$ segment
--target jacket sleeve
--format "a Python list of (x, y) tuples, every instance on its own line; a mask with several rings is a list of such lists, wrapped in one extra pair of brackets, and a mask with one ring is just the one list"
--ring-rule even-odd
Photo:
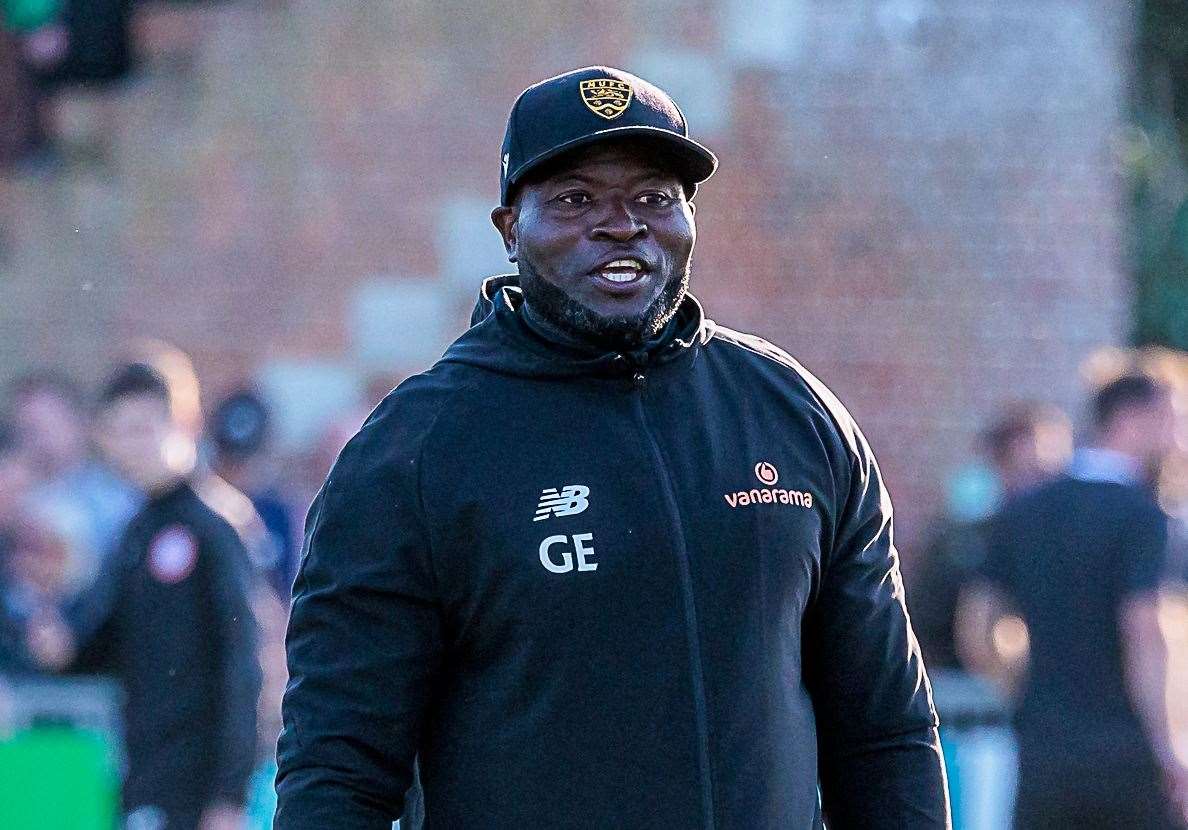
[(343, 452), (311, 508), (287, 634), (289, 681), (283, 701), (283, 729), (278, 743), (277, 830), (298, 830), (333, 827), (349, 830), (388, 830), (403, 810), (405, 793), (410, 786), (421, 726), (442, 649), (442, 633), (419, 498), (415, 452), (398, 436), (376, 436), (382, 425), (373, 418)]
[(950, 827), (947, 787), (937, 730), (938, 723), (920, 652), (907, 615), (897, 553), (893, 542), (891, 502), (868, 444), (851, 421), (849, 439), (850, 470), (839, 470), (838, 518), (831, 548), (824, 557), (820, 588), (805, 620), (805, 676), (816, 714), (822, 804), (830, 830), (912, 830)]
[(258, 757), (257, 715), (261, 681), (257, 627), (250, 600), (254, 582), (246, 549), (238, 534), (229, 526), (223, 526), (208, 542), (210, 550), (205, 552), (210, 566), (209, 601), (215, 615), (212, 637), (219, 674), (220, 721), (217, 734), (219, 758), (212, 783), (212, 797), (217, 801), (240, 805), (246, 802), (248, 783)]

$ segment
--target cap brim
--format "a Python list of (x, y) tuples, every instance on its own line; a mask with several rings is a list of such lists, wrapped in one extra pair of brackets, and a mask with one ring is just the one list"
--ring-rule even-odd
[(507, 177), (502, 194), (503, 204), (508, 204), (512, 190), (523, 181), (525, 176), (548, 162), (574, 150), (593, 144), (635, 137), (649, 138), (665, 145), (665, 151), (679, 166), (678, 173), (694, 185), (708, 179), (716, 169), (718, 160), (710, 150), (694, 140), (660, 128), (639, 125), (606, 129), (579, 137), (552, 148), (522, 164)]

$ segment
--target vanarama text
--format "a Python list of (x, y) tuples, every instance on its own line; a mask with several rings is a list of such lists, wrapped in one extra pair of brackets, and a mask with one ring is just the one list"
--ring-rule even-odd
[(813, 503), (813, 497), (811, 493), (793, 490), (768, 488), (759, 489), (755, 488), (748, 490), (741, 490), (734, 493), (724, 494), (724, 498), (731, 508), (763, 503), (773, 503), (793, 505), (812, 509)]

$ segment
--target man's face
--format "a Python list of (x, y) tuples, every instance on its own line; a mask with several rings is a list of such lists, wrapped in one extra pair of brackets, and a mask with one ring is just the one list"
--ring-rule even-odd
[(1147, 404), (1135, 404), (1120, 411), (1107, 431), (1107, 435), (1120, 437), (1127, 451), (1149, 468), (1156, 470), (1177, 446), (1177, 403), (1170, 391), (1163, 391)]
[(99, 414), (96, 426), (96, 441), (110, 463), (140, 488), (150, 489), (171, 476), (171, 455), (174, 446), (182, 436), (171, 419), (169, 405), (158, 397), (146, 394), (125, 396), (114, 401)]
[(1157, 397), (1151, 405), (1140, 410), (1140, 419), (1139, 432), (1146, 438), (1147, 459), (1149, 463), (1159, 463), (1170, 453), (1177, 448), (1179, 436), (1179, 421), (1183, 418), (1179, 400), (1170, 390)]
[(624, 141), (581, 150), (522, 187), (513, 206), (496, 208), (491, 217), (502, 235), (510, 258), (517, 263), (524, 297), (533, 310), (564, 330), (585, 340), (615, 347), (635, 345), (661, 329), (672, 316), (687, 290), (691, 255), (695, 240), (693, 207), (687, 200), (680, 179), (660, 162), (654, 146), (644, 141)]
[(86, 451), (85, 433), (81, 418), (73, 404), (52, 390), (38, 390), (23, 398), (14, 409), (13, 416), (15, 425), (39, 475), (52, 478), (82, 461)]
[(1058, 473), (1066, 464), (1072, 453), (1073, 441), (1071, 431), (1066, 423), (1055, 421), (1041, 421), (1010, 441), (1002, 457), (997, 464), (999, 474), (1006, 489), (1012, 491), (1030, 486)]

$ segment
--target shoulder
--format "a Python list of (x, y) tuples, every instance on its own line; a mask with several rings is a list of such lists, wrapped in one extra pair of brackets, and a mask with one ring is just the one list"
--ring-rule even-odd
[(212, 475), (191, 484), (191, 492), (178, 516), (178, 524), (163, 523), (161, 533), (183, 527), (192, 534), (203, 550), (212, 551), (246, 549), (245, 528), (255, 516), (249, 500), (228, 484)]
[(247, 538), (259, 522), (259, 517), (250, 498), (223, 479), (213, 473), (202, 476), (193, 486), (197, 502), (195, 509), (200, 510), (205, 521), (220, 532), (233, 529), (241, 535)]
[(869, 455), (870, 450), (862, 433), (854, 419), (838, 397), (817, 377), (786, 351), (762, 337), (728, 328), (715, 323), (706, 348), (728, 360), (734, 361), (753, 373), (753, 379), (765, 378), (774, 385), (792, 402), (815, 410), (831, 425), (836, 436), (845, 446), (851, 457), (862, 458)]
[(376, 407), (341, 451), (326, 482), (328, 490), (355, 489), (382, 482), (402, 479), (415, 474), (423, 448), (441, 418), (476, 382), (475, 374), (456, 364), (439, 363), (428, 370), (408, 378), (391, 391)]

